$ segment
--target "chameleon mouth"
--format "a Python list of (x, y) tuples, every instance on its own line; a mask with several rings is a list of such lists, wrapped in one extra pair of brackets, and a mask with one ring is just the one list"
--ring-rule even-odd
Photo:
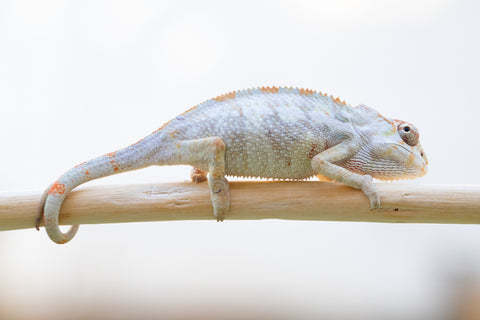
[(383, 172), (377, 172), (377, 174), (372, 174), (372, 177), (378, 180), (385, 181), (413, 180), (424, 176), (425, 176), (428, 170), (427, 165), (423, 164), (422, 168), (416, 170), (415, 168), (409, 169), (405, 171), (396, 171), (392, 170)]

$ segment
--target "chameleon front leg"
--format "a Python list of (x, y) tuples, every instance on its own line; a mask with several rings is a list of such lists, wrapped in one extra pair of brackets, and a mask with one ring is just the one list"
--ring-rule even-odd
[(362, 190), (365, 195), (369, 198), (371, 209), (379, 208), (380, 204), (380, 200), (378, 192), (376, 188), (372, 183), (373, 179), (371, 175), (362, 175), (354, 173), (333, 163), (349, 158), (358, 150), (358, 146), (354, 141), (349, 140), (341, 143), (318, 154), (311, 160), (312, 168), (318, 173), (329, 178), (354, 188)]
[(205, 171), (195, 168), (198, 166), (203, 168), (208, 166), (208, 173), (206, 179), (208, 183), (215, 216), (218, 221), (223, 221), (225, 216), (229, 209), (229, 187), (227, 179), (225, 177), (225, 145), (222, 139), (218, 137), (210, 137), (202, 139), (182, 141), (176, 141), (176, 149), (171, 160), (168, 164), (190, 164), (195, 167), (191, 174), (192, 181), (197, 183), (205, 180)]

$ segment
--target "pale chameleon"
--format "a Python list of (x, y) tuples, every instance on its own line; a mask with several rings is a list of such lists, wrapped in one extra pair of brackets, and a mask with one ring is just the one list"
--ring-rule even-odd
[(123, 172), (155, 165), (193, 165), (191, 177), (194, 182), (208, 181), (214, 215), (218, 221), (222, 221), (229, 209), (229, 187), (225, 176), (246, 176), (280, 179), (304, 179), (315, 175), (340, 182), (363, 191), (370, 201), (371, 208), (379, 207), (380, 199), (372, 178), (383, 180), (409, 179), (425, 175), (427, 168), (427, 158), (419, 142), (419, 134), (416, 127), (403, 121), (387, 118), (362, 104), (354, 108), (336, 98), (309, 90), (288, 88), (263, 87), (229, 93), (207, 101), (181, 114), (142, 140), (126, 148), (83, 163), (69, 170), (48, 188), (43, 195), (36, 222), (38, 230), (43, 215), (48, 236), (56, 243), (67, 243), (76, 233), (79, 226), (72, 226), (66, 233), (62, 233), (58, 225), (59, 210), (65, 197), (77, 186), (91, 180)]

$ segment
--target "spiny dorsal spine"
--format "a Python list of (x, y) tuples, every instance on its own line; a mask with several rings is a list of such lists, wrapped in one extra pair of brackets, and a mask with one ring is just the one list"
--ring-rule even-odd
[[(273, 94), (281, 92), (285, 92), (294, 94), (307, 95), (321, 95), (327, 97), (329, 96), (326, 93), (318, 92), (314, 90), (308, 89), (288, 87), (279, 87), (271, 86), (273, 87), (266, 86), (268, 87), (262, 87), (243, 90), (233, 91), (213, 98), (213, 100), (218, 101), (225, 101), (229, 99), (234, 99), (237, 95), (254, 94), (259, 92)], [(330, 95), (331, 99), (336, 103), (344, 105), (347, 105), (343, 99), (343, 101), (338, 97), (335, 98), (333, 95)]]
[[(280, 92), (291, 94), (298, 94), (308, 96), (318, 95), (319, 96), (330, 97), (335, 104), (347, 106), (346, 102), (338, 97), (336, 98), (332, 95), (329, 96), (325, 93), (315, 91), (315, 90), (299, 88), (287, 87), (264, 86), (257, 88), (252, 88), (241, 90), (234, 91), (224, 94), (218, 96), (212, 99), (207, 100), (200, 104), (188, 109), (179, 115), (184, 115), (195, 109), (199, 106), (209, 102), (213, 100), (219, 102), (226, 101), (230, 99), (234, 99), (240, 95), (252, 95), (260, 93), (267, 94), (277, 94)], [(171, 120), (170, 121), (161, 126), (160, 128), (153, 132), (154, 133), (160, 130), (166, 126)]]

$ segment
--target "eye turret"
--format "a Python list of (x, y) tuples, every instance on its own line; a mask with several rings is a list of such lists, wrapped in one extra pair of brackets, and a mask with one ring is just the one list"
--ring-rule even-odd
[(419, 140), (419, 133), (416, 127), (408, 123), (404, 122), (403, 122), (398, 125), (397, 129), (400, 136), (404, 142), (411, 146), (414, 146), (418, 144)]

